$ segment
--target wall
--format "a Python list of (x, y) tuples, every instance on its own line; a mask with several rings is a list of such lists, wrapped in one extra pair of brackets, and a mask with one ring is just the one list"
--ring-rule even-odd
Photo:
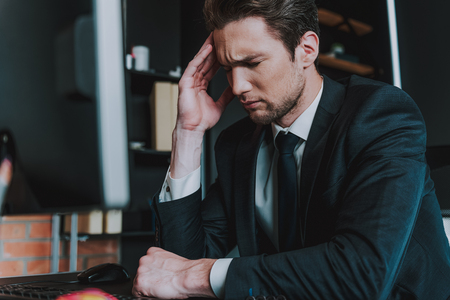
[[(52, 219), (52, 215), (30, 215), (28, 216), (4, 216), (0, 221), (0, 277), (10, 276), (40, 274), (50, 273), (51, 267), (51, 249)], [(78, 253), (77, 270), (83, 270), (98, 264), (109, 262), (118, 262), (120, 255), (120, 245), (119, 236), (108, 236), (90, 237), (86, 242), (78, 241)], [(69, 257), (70, 241), (61, 241), (60, 248), (59, 271), (64, 272), (69, 271)]]

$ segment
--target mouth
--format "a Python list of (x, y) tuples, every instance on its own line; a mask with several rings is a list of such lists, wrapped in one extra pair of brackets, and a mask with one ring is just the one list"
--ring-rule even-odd
[(241, 105), (245, 108), (243, 109), (251, 109), (255, 108), (259, 105), (260, 101), (260, 100), (251, 101), (247, 100), (248, 101), (241, 101)]

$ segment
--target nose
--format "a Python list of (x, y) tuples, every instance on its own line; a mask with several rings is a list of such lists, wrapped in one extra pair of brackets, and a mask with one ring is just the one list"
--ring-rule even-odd
[(245, 69), (246, 68), (238, 67), (234, 67), (228, 75), (228, 80), (231, 87), (234, 95), (239, 96), (244, 94), (252, 89), (252, 85), (250, 81), (249, 80), (248, 75)]

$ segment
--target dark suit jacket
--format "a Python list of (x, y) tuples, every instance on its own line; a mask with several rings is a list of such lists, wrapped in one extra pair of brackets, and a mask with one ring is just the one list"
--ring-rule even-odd
[(257, 154), (262, 140), (271, 133), (269, 126), (256, 126), (247, 117), (222, 132), (215, 146), (218, 177), (202, 202), (200, 191), (183, 199), (167, 203), (154, 202), (158, 226), (157, 238), (161, 247), (192, 259), (204, 257), (222, 258), (234, 245), (238, 245), (241, 257), (233, 260), (228, 271), (225, 289), (226, 299), (245, 299), (251, 288), (254, 295), (285, 295), (289, 299), (447, 299), (450, 295), (450, 251), (433, 185), (425, 159), (426, 130), (420, 111), (408, 95), (395, 87), (353, 75), (340, 84), (325, 77), (323, 95), (316, 113), (306, 145), (302, 162), (300, 208), (302, 231), (302, 248), (290, 252), (276, 253), (255, 219), (255, 171)]

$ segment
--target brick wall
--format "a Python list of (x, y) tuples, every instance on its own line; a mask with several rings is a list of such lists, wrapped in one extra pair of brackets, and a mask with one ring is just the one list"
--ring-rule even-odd
[[(30, 215), (28, 216), (5, 216), (0, 219), (0, 277), (50, 273), (51, 269), (51, 253), (52, 215)], [(103, 235), (98, 237), (92, 236), (87, 240), (78, 242), (78, 249), (77, 270), (82, 270), (101, 263), (110, 262), (118, 262), (119, 258), (120, 245), (118, 236), (113, 236)], [(59, 272), (64, 272), (69, 271), (69, 261), (70, 241), (61, 241), (60, 246)]]

